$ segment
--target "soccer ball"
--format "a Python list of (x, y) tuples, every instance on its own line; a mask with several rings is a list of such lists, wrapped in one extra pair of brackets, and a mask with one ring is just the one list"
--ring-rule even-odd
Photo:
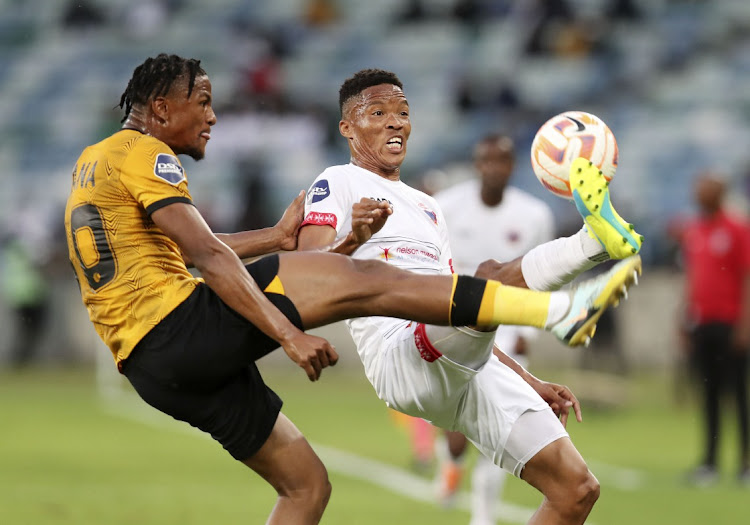
[(556, 195), (568, 199), (573, 199), (569, 181), (569, 169), (572, 161), (579, 157), (583, 157), (594, 163), (602, 172), (608, 182), (614, 177), (618, 162), (618, 149), (614, 135), (605, 123), (595, 115), (580, 111), (569, 111), (554, 116), (542, 125), (534, 137), (531, 148), (531, 162), (534, 173), (544, 187)]

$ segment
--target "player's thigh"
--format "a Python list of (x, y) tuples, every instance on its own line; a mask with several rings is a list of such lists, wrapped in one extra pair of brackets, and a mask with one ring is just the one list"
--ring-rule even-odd
[(273, 486), (279, 493), (290, 494), (296, 491), (309, 489), (313, 486), (327, 483), (327, 472), (323, 464), (300, 431), (284, 414), (280, 413), (268, 439), (254, 455), (242, 461), (246, 465), (251, 468)]
[(393, 282), (407, 274), (378, 261), (359, 260), (337, 254), (308, 252), (280, 253), (278, 275), (283, 285), (285, 295), (293, 302), (299, 313), (306, 328), (311, 328), (344, 319), (369, 314), (373, 304), (382, 295), (383, 291), (393, 287)]
[[(467, 387), (461, 410), (456, 417), (455, 429), (462, 432), (476, 445), (479, 450), (496, 464), (518, 476), (525, 461), (555, 436), (567, 434), (546, 403), (518, 374), (502, 363), (493, 355)], [(513, 440), (513, 435), (524, 428), (525, 421), (536, 418), (525, 414), (548, 411), (554, 425), (539, 429), (544, 432), (529, 432), (527, 440)], [(512, 445), (516, 446), (511, 450), (506, 450)]]

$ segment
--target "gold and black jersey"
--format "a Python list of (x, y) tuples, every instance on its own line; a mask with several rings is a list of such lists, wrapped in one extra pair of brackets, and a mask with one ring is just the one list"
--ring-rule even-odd
[(65, 226), (70, 259), (80, 286), (83, 302), (98, 333), (111, 350), (118, 368), (142, 338), (168, 314), (190, 295), (199, 281), (188, 272), (177, 245), (150, 220), (150, 214), (161, 207), (177, 202), (192, 203), (183, 167), (174, 152), (162, 141), (133, 130), (121, 130), (103, 141), (84, 149), (73, 170), (71, 193), (65, 210)]

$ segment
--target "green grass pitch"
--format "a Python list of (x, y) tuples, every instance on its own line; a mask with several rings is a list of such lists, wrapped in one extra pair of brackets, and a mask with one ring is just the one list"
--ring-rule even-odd
[[(176, 525), (263, 523), (273, 503), (275, 493), (249, 469), (233, 461), (215, 442), (126, 396), (121, 405), (103, 401), (96, 389), (92, 369), (49, 368), (18, 373), (0, 372), (0, 523), (10, 525), (131, 525)], [(697, 458), (699, 425), (694, 399), (686, 399), (681, 407), (674, 402), (669, 377), (630, 378), (628, 404), (617, 409), (599, 410), (584, 406), (584, 424), (569, 424), (572, 438), (602, 483), (602, 495), (588, 522), (598, 525), (714, 525), (750, 523), (750, 489), (736, 486), (732, 461), (736, 456), (736, 428), (725, 424), (722, 446), (723, 478), (719, 485), (702, 491), (684, 486), (682, 476)], [(309, 383), (301, 371), (290, 365), (264, 368), (266, 380), (285, 400), (284, 411), (315, 445), (352, 454), (409, 471), (410, 461), (409, 446), (403, 429), (398, 428), (357, 367), (326, 370), (320, 383)], [(328, 465), (334, 493), (322, 523), (346, 525), (467, 524), (468, 512), (460, 509), (447, 510), (429, 501), (429, 481), (426, 477), (419, 498), (357, 477)], [(530, 510), (540, 503), (540, 495), (517, 479), (508, 481), (503, 500)]]

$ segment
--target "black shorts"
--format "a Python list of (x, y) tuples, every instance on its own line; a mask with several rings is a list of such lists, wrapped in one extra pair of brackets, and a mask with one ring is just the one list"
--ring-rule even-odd
[[(278, 344), (229, 307), (206, 284), (199, 284), (191, 295), (142, 339), (125, 362), (121, 370), (144, 401), (161, 411), (210, 434), (237, 460), (245, 460), (254, 455), (270, 435), (283, 402), (264, 382), (255, 364), (255, 360), (278, 348)], [(261, 289), (265, 289), (278, 272), (278, 256), (272, 254), (246, 267)], [(282, 294), (266, 293), (268, 299), (298, 327), (302, 328), (301, 319), (292, 302)]]

